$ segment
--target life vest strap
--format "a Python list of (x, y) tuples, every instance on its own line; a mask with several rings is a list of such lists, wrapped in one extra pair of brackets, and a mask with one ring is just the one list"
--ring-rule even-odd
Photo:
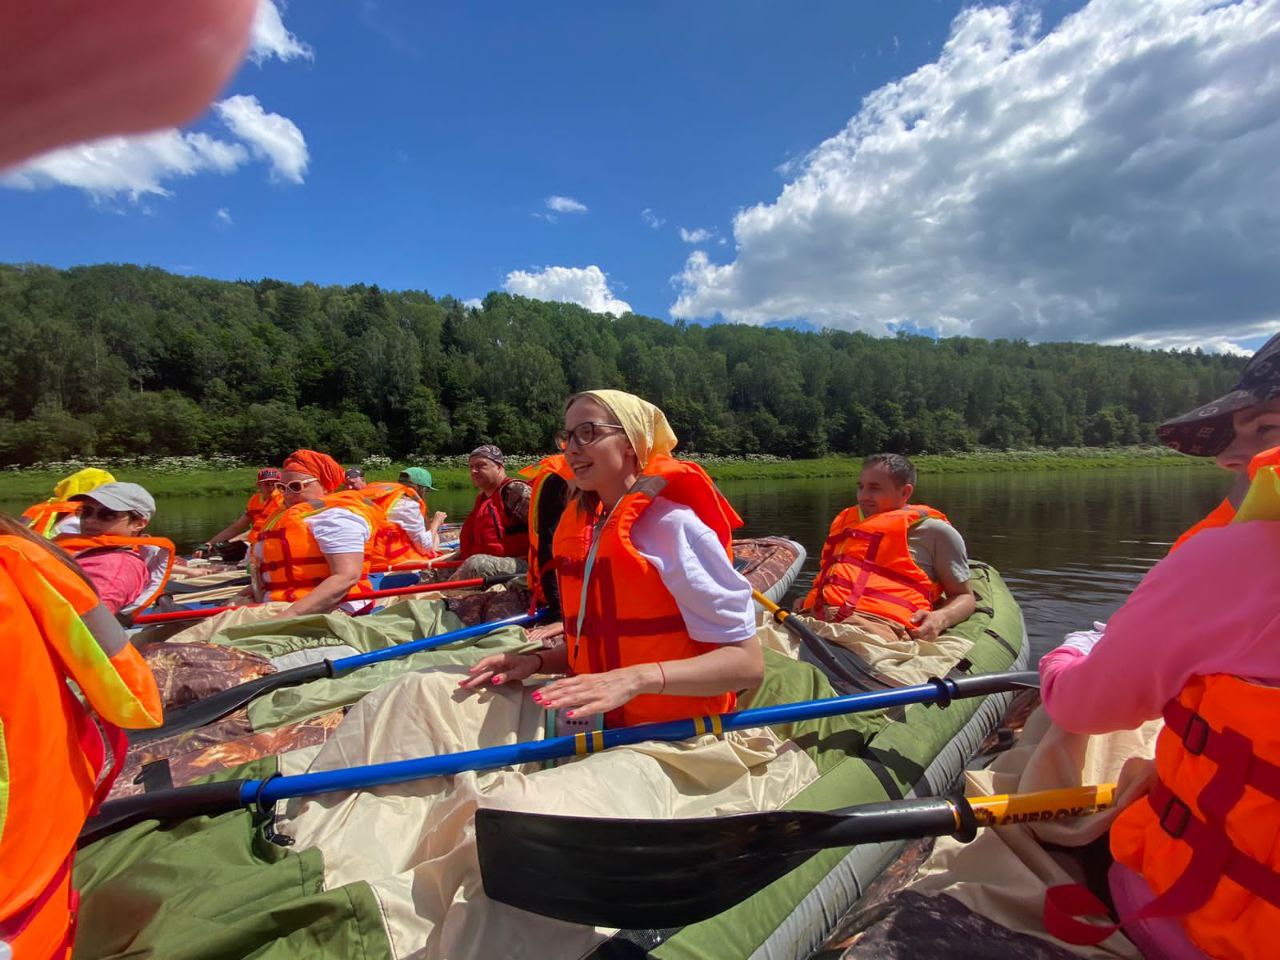
[[(597, 618), (603, 621), (593, 626), (594, 631), (611, 638), (644, 636), (684, 631), (687, 628), (682, 616), (678, 615), (638, 618)], [(564, 620), (565, 632), (575, 638), (578, 634), (578, 619), (576, 615), (566, 615)]]
[(1239, 748), (1235, 738), (1245, 739), (1249, 760), (1244, 763), (1244, 783), (1276, 800), (1280, 800), (1280, 766), (1255, 756), (1248, 740), (1233, 730), (1217, 731), (1198, 713), (1187, 707), (1175, 698), (1166, 705), (1163, 715), (1167, 728), (1179, 737), (1188, 753), (1205, 756), (1219, 766), (1219, 774), (1234, 761)]

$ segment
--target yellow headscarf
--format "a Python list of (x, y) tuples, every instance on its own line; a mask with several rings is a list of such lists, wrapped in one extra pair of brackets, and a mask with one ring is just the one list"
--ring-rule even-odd
[(89, 493), (103, 484), (116, 482), (112, 474), (104, 470), (96, 468), (85, 468), (61, 480), (55, 487), (55, 500), (66, 500), (76, 495)]
[(653, 404), (632, 394), (621, 391), (607, 389), (601, 390), (585, 391), (585, 395), (592, 397), (613, 412), (636, 453), (642, 469), (647, 466), (653, 455), (669, 454), (676, 447), (678, 440), (663, 412)]

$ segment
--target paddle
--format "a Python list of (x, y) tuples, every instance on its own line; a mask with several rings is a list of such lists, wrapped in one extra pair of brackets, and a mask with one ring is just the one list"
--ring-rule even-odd
[(1089, 815), (1113, 805), (1115, 784), (975, 798), (925, 798), (860, 805), (830, 812), (776, 811), (711, 818), (646, 820), (554, 816), (483, 808), (477, 811), (476, 832), (483, 887), (491, 899), (550, 917), (576, 923), (628, 929), (664, 929), (694, 923), (725, 911), (794, 869), (822, 849), (948, 835), (972, 840), (976, 827)]
[(169, 789), (108, 801), (86, 825), (79, 842), (87, 843), (141, 820), (160, 818), (170, 819), (221, 813), (240, 806), (269, 805), (281, 799), (390, 784), (474, 770), (484, 770), (565, 758), (648, 741), (679, 741), (707, 734), (888, 708), (915, 703), (935, 703), (944, 708), (955, 700), (1038, 686), (1040, 677), (1033, 671), (930, 680), (924, 684), (896, 689), (749, 709), (733, 713), (632, 726), (359, 767), (267, 779), (231, 780)]
[[(505, 583), (524, 576), (524, 574), (503, 574), (488, 577), (420, 584), (383, 590), (352, 592), (345, 597), (343, 601), (354, 601), (423, 593), (451, 589), (461, 589), (473, 587), (488, 587)], [(132, 625), (206, 618), (239, 607), (228, 605), (216, 607), (186, 609), (157, 613), (139, 615), (133, 618)], [(240, 605), (244, 607), (256, 607), (264, 604), (257, 602)]]
[(841, 687), (841, 691), (866, 689), (879, 690), (891, 686), (886, 681), (875, 674), (867, 664), (851, 650), (841, 649), (841, 654), (856, 671), (861, 674), (860, 678), (851, 673), (844, 662), (838, 660), (829, 648), (826, 641), (784, 609), (757, 590), (753, 590), (753, 598), (764, 607), (775, 620), (798, 637), (826, 674), (829, 680)]
[(375, 663), (398, 659), (423, 651), (472, 640), (508, 626), (522, 626), (535, 622), (546, 614), (544, 609), (531, 614), (522, 614), (488, 622), (366, 653), (331, 660), (327, 659), (270, 674), (166, 711), (164, 724), (156, 728), (128, 731), (131, 745), (147, 743), (200, 727), (218, 720), (262, 695), (272, 691), (320, 679), (336, 677)]

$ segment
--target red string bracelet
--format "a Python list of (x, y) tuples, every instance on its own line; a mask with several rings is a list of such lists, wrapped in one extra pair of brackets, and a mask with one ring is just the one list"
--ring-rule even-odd
[(660, 672), (662, 683), (659, 691), (657, 692), (660, 694), (665, 690), (666, 682), (665, 671), (661, 662), (655, 662)]

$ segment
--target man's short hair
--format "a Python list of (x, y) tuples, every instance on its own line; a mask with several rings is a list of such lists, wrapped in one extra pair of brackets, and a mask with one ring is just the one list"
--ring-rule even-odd
[(905, 456), (893, 453), (876, 453), (865, 458), (862, 464), (863, 469), (874, 466), (881, 466), (888, 472), (899, 487), (909, 484), (915, 487), (917, 480), (917, 470), (913, 463)]

